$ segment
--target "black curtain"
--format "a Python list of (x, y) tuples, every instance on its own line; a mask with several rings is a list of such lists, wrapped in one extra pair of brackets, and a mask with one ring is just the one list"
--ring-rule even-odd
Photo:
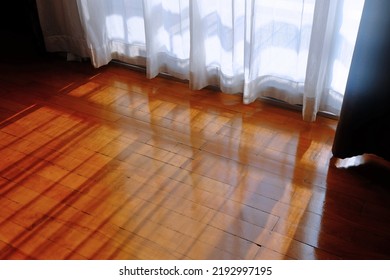
[(333, 156), (340, 158), (346, 158), (367, 153), (371, 154), (375, 154), (390, 161), (390, 1), (386, 0), (366, 0), (364, 8), (351, 68), (338, 126), (336, 132), (333, 148)]

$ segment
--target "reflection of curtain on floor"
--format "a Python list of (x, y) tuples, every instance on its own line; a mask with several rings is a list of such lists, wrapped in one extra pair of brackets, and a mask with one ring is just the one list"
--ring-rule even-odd
[(103, 65), (114, 59), (147, 67), (147, 74), (150, 79), (163, 71), (179, 78), (188, 79), (192, 89), (199, 89), (209, 85), (217, 85), (226, 93), (243, 93), (243, 102), (249, 103), (260, 97), (271, 97), (293, 104), (303, 105), (303, 114), (305, 120), (314, 120), (318, 110), (339, 115), (364, 0), (247, 0), (243, 1), (227, 0), (208, 1), (204, 0), (118, 0), (114, 1), (102, 0), (37, 0), (43, 30), (49, 51), (68, 51), (83, 56), (90, 56), (95, 67)]

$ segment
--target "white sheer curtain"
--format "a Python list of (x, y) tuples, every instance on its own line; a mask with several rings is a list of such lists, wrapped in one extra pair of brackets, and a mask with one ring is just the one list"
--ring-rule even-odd
[[(42, 22), (49, 20), (45, 16), (46, 4), (54, 5), (66, 15), (73, 11), (72, 22), (77, 17), (81, 24), (76, 30), (81, 30), (94, 66), (99, 67), (115, 59), (134, 64), (146, 66), (148, 78), (153, 78), (159, 73), (164, 72), (180, 78), (189, 80), (191, 88), (200, 89), (208, 85), (217, 85), (226, 93), (243, 93), (243, 103), (249, 103), (259, 98), (268, 97), (303, 106), (303, 116), (305, 120), (314, 121), (318, 111), (324, 111), (339, 115), (364, 1), (364, 0), (163, 0), (37, 0)], [(85, 44), (81, 42), (79, 51), (65, 45), (63, 50), (85, 55)], [(69, 22), (63, 20), (61, 28), (68, 26)], [(47, 39), (51, 33), (43, 28)], [(74, 11), (75, 5), (79, 11)]]

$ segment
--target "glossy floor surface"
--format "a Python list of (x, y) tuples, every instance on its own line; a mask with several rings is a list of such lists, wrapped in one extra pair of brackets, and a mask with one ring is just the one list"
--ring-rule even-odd
[(303, 122), (300, 113), (260, 102), (243, 106), (240, 96), (223, 94), (211, 89), (191, 91), (186, 83), (159, 77), (151, 80), (145, 79), (145, 74), (114, 64), (94, 70), (89, 63), (66, 62), (58, 58), (43, 58), (25, 62), (1, 62), (0, 68), (0, 259), (390, 259), (390, 169), (388, 163), (371, 156), (342, 160), (332, 158), (331, 149), (337, 121), (321, 117), (314, 123)]

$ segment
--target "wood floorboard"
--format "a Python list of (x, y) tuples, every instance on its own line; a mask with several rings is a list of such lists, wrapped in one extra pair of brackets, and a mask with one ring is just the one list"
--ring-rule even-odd
[(390, 217), (390, 164), (370, 154), (345, 160), (332, 158), (331, 148), (338, 121), (322, 117), (313, 123), (304, 122), (299, 112), (258, 101), (244, 106), (241, 95), (228, 95), (209, 88), (197, 91), (190, 90), (187, 83), (161, 77), (146, 79), (144, 74), (113, 63), (95, 70), (89, 63), (67, 62), (56, 56), (48, 56), (28, 62), (0, 62), (0, 224), (0, 259), (339, 259), (389, 259)]

